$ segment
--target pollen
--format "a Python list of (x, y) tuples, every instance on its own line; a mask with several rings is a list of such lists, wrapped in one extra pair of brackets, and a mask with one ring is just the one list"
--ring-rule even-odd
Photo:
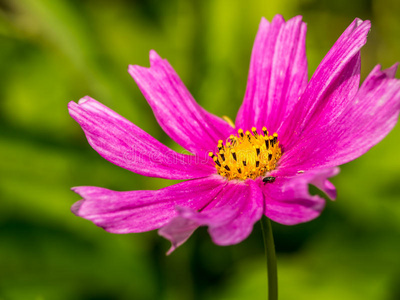
[(252, 179), (263, 176), (269, 171), (274, 170), (278, 161), (282, 154), (281, 147), (280, 147), (277, 133), (270, 135), (265, 126), (259, 133), (256, 128), (252, 126), (251, 131), (239, 129), (237, 135), (230, 135), (225, 142), (219, 139), (216, 151), (208, 153), (212, 159), (219, 174), (229, 180), (237, 179), (241, 180)]

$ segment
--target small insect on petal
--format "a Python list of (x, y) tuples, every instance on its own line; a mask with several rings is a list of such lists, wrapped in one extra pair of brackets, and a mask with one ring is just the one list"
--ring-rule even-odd
[(263, 180), (264, 184), (268, 183), (272, 183), (274, 182), (276, 178), (271, 176), (266, 176), (268, 177), (264, 177)]

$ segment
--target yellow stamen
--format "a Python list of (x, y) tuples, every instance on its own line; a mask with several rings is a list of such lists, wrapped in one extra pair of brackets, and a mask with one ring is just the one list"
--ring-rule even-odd
[(233, 121), (227, 116), (222, 116), (222, 120), (223, 118), (228, 124), (234, 128), (235, 128), (235, 125)]
[(239, 129), (237, 135), (230, 135), (225, 144), (220, 140), (218, 143), (218, 150), (216, 153), (210, 152), (209, 155), (213, 160), (218, 173), (229, 180), (237, 179), (242, 180), (249, 178), (254, 179), (260, 176), (265, 176), (265, 173), (275, 169), (276, 165), (282, 154), (278, 138), (278, 134), (269, 135), (266, 127), (261, 128), (264, 135), (258, 133), (256, 128), (252, 126), (251, 132), (247, 130), (244, 134), (243, 129)]

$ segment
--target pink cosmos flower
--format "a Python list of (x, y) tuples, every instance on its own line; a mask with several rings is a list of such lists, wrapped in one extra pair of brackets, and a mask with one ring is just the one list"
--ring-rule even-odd
[(197, 104), (171, 66), (154, 51), (150, 51), (150, 68), (130, 66), (129, 71), (153, 110), (158, 123), (170, 137), (193, 155), (181, 154), (170, 149), (118, 114), (90, 97), (85, 97), (77, 103), (69, 102), (69, 113), (82, 127), (91, 146), (103, 157), (116, 165), (145, 176), (187, 181), (158, 190), (147, 190), (119, 192), (97, 187), (77, 187), (72, 189), (84, 199), (72, 205), (72, 212), (113, 233), (130, 233), (160, 229), (158, 233), (172, 242), (171, 251), (181, 244), (200, 226), (207, 226), (212, 239), (217, 245), (229, 245), (241, 242), (251, 233), (254, 223), (264, 215), (278, 223), (291, 225), (309, 221), (317, 217), (324, 207), (324, 200), (318, 196), (309, 194), (308, 184), (314, 185), (323, 191), (333, 200), (336, 196), (335, 186), (327, 180), (338, 173), (338, 166), (359, 157), (384, 138), (397, 122), (400, 108), (400, 81), (394, 78), (397, 65), (385, 70), (376, 65), (360, 87), (360, 49), (365, 44), (371, 22), (355, 19), (339, 38), (317, 68), (312, 78), (308, 81), (305, 47), (306, 24), (298, 16), (286, 22), (279, 14), (271, 23), (262, 18), (254, 44), (245, 96), (234, 125), (206, 111)]

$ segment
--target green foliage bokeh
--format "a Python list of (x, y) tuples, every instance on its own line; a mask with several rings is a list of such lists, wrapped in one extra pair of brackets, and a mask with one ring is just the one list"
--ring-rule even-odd
[[(250, 1), (218, 0), (193, 1), (63, 0), (2, 0), (0, 6), (0, 300), (211, 299), (266, 299), (266, 276), (261, 233), (258, 223), (249, 239), (235, 246), (220, 247), (213, 244), (204, 228), (199, 229), (183, 246), (166, 258), (169, 243), (154, 232), (124, 235), (113, 235), (72, 214), (69, 207), (80, 198), (69, 189), (73, 186), (92, 185), (117, 190), (156, 189), (169, 185), (170, 181), (143, 177), (113, 165), (103, 159), (88, 145), (81, 129), (67, 113), (67, 102), (89, 95), (105, 104), (130, 120), (170, 147), (179, 149), (160, 128), (141, 93), (127, 72), (128, 63), (148, 66), (148, 51), (153, 48), (163, 57), (168, 59), (199, 103), (214, 114), (234, 118), (244, 95), (251, 49), (261, 15), (270, 20), (278, 12), (288, 19), (301, 13), (308, 25), (307, 48), (310, 75), (337, 38), (355, 17), (372, 20), (372, 30), (367, 44), (362, 51), (362, 79), (379, 62), (386, 68), (400, 59), (400, 3), (394, 0), (318, 1), (314, 0)], [(274, 224), (278, 260), (280, 300), (332, 299), (400, 300), (400, 161), (399, 156), (400, 130), (397, 126), (386, 139), (362, 157), (342, 167), (339, 175), (332, 180), (338, 189), (338, 201), (328, 203), (322, 215), (313, 222), (291, 227)]]

